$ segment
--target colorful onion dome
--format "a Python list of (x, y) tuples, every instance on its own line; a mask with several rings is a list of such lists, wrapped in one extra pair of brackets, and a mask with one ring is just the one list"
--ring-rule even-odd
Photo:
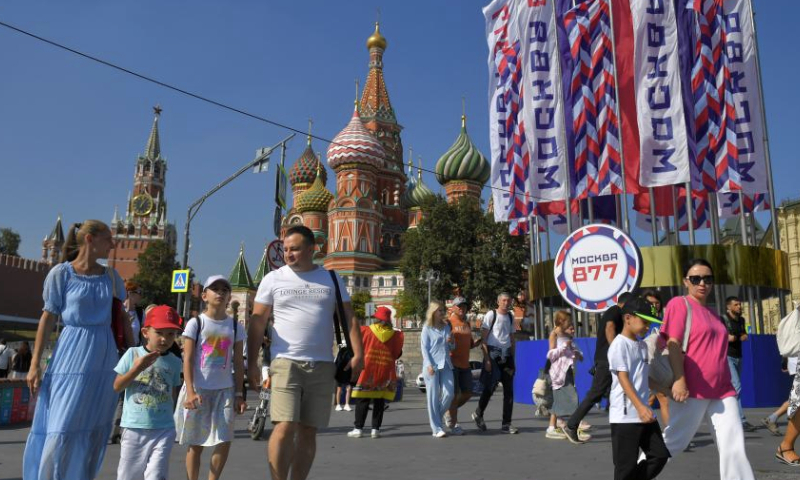
[(420, 207), (429, 199), (434, 197), (435, 193), (423, 183), (421, 175), (421, 167), (418, 168), (417, 173), (417, 178), (413, 179), (413, 166), (411, 162), (409, 162), (409, 172), (408, 174), (409, 180), (406, 185), (406, 190), (401, 198), (401, 207), (408, 209)]
[(297, 199), (294, 209), (299, 213), (312, 212), (327, 212), (330, 201), (333, 199), (333, 194), (326, 189), (322, 181), (322, 175), (318, 174), (311, 187), (300, 195)]
[[(312, 184), (316, 178), (317, 170), (322, 164), (312, 149), (310, 139), (307, 146), (290, 170), (289, 175), (290, 184), (293, 186), (297, 184)], [(323, 168), (321, 170), (322, 182), (325, 186), (327, 179), (327, 171)]]
[(363, 124), (356, 109), (351, 119), (347, 126), (334, 138), (327, 151), (328, 162), (331, 168), (335, 169), (344, 164), (353, 163), (365, 164), (380, 168), (384, 165), (385, 151), (375, 136)]
[(480, 151), (473, 144), (466, 131), (466, 117), (462, 115), (462, 129), (454, 144), (441, 157), (438, 161), (435, 168), (436, 178), (441, 185), (453, 180), (470, 181), (483, 184), (489, 179), (491, 172), (490, 164)]
[(379, 30), (379, 24), (377, 21), (375, 24), (375, 31), (372, 36), (368, 37), (367, 44), (368, 49), (379, 48), (385, 50), (387, 46), (387, 40), (381, 34)]

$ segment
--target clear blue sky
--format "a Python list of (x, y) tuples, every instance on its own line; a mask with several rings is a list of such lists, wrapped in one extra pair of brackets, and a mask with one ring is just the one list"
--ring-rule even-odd
[[(378, 7), (381, 12), (381, 31), (390, 43), (384, 58), (387, 84), (406, 148), (411, 145), (429, 170), (458, 134), (462, 97), (466, 97), (469, 133), (484, 154), (488, 154), (487, 72), (482, 0), (422, 1), (188, 2), (111, 2), (95, 1), (79, 2), (2, 2), (0, 20), (185, 89), (303, 130), (309, 117), (314, 117), (314, 133), (331, 139), (347, 122), (352, 112), (355, 78), (364, 84), (369, 56), (364, 41), (372, 33)], [(164, 110), (160, 123), (162, 153), (168, 160), (167, 189), (169, 220), (176, 223), (181, 238), (187, 204), (251, 159), (258, 147), (272, 145), (287, 135), (286, 131), (172, 92), (0, 27), (0, 226), (12, 228), (22, 235), (21, 255), (38, 259), (43, 237), (49, 233), (59, 212), (67, 223), (94, 217), (109, 222), (116, 204), (124, 211), (127, 194), (132, 186), (134, 161), (144, 148), (152, 120), (151, 106), (160, 103)], [(795, 139), (800, 98), (794, 89), (800, 74), (800, 59), (791, 34), (800, 15), (799, 0), (755, 0), (777, 199), (798, 197)], [(229, 272), (244, 241), (248, 263), (254, 271), (265, 242), (272, 239), (273, 169), (267, 174), (246, 174), (208, 200), (194, 222), (191, 261), (199, 276)], [(286, 166), (291, 166), (306, 144), (299, 135), (290, 147)], [(427, 184), (435, 190), (439, 187), (431, 174), (423, 175)], [(327, 145), (315, 140), (314, 148), (325, 153)]]

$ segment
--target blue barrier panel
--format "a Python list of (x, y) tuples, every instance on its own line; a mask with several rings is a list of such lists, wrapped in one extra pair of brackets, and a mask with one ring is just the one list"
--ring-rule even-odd
[[(770, 408), (780, 406), (788, 397), (792, 378), (780, 370), (781, 361), (774, 335), (750, 335), (749, 340), (743, 343), (743, 357), (741, 377), (742, 383), (741, 400), (744, 408)], [(531, 390), (540, 370), (544, 367), (548, 345), (546, 340), (518, 341), (516, 345), (516, 372), (514, 382), (514, 399), (516, 403), (533, 405)], [(584, 354), (585, 360), (576, 364), (576, 386), (581, 400), (591, 385), (592, 377), (588, 373), (594, 362), (596, 338), (578, 338), (574, 340)]]
[[(548, 340), (536, 340), (534, 341), (517, 341), (516, 346), (516, 370), (514, 382), (514, 401), (518, 403), (533, 405), (531, 390), (540, 370), (544, 367), (548, 346)], [(591, 386), (592, 376), (588, 373), (594, 362), (595, 346), (596, 338), (576, 338), (575, 343), (584, 355), (584, 361), (576, 363), (575, 382), (579, 397), (582, 398)]]

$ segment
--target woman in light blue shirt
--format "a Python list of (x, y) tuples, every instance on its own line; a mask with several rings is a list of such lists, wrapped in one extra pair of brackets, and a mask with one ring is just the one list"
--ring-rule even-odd
[(423, 361), (423, 370), (426, 387), (427, 404), (430, 424), (433, 436), (437, 438), (442, 438), (446, 436), (443, 426), (442, 418), (453, 399), (454, 393), (454, 384), (452, 366), (450, 354), (454, 344), (450, 326), (445, 321), (446, 308), (441, 301), (431, 301), (426, 314), (426, 321), (421, 333), (421, 346)]

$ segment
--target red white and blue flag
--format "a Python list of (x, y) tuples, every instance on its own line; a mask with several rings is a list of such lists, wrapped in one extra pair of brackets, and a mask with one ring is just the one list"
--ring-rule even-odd
[(750, 214), (759, 211), (770, 209), (769, 199), (766, 194), (761, 193), (755, 194), (751, 194), (741, 193), (741, 200), (738, 192), (736, 193), (722, 193), (718, 194), (718, 213), (720, 218), (728, 218), (738, 216), (742, 213), (742, 208), (744, 208), (743, 213)]
[(586, 0), (564, 14), (564, 23), (568, 33), (571, 53), (574, 64), (571, 74), (571, 87), (575, 158), (575, 199), (622, 193), (620, 124), (617, 114), (617, 93), (615, 80), (610, 11), (610, 0)]
[(529, 177), (530, 157), (525, 135), (525, 127), (521, 113), (524, 92), (522, 82), (522, 73), (523, 63), (520, 57), (520, 44), (519, 31), (514, 21), (513, 0), (495, 0), (483, 9), (486, 22), (486, 31), (489, 50), (489, 63), (490, 83), (489, 87), (490, 109), (491, 182), (493, 189), (495, 221), (505, 221), (525, 218), (528, 214), (527, 207), (530, 197), (527, 188)]

